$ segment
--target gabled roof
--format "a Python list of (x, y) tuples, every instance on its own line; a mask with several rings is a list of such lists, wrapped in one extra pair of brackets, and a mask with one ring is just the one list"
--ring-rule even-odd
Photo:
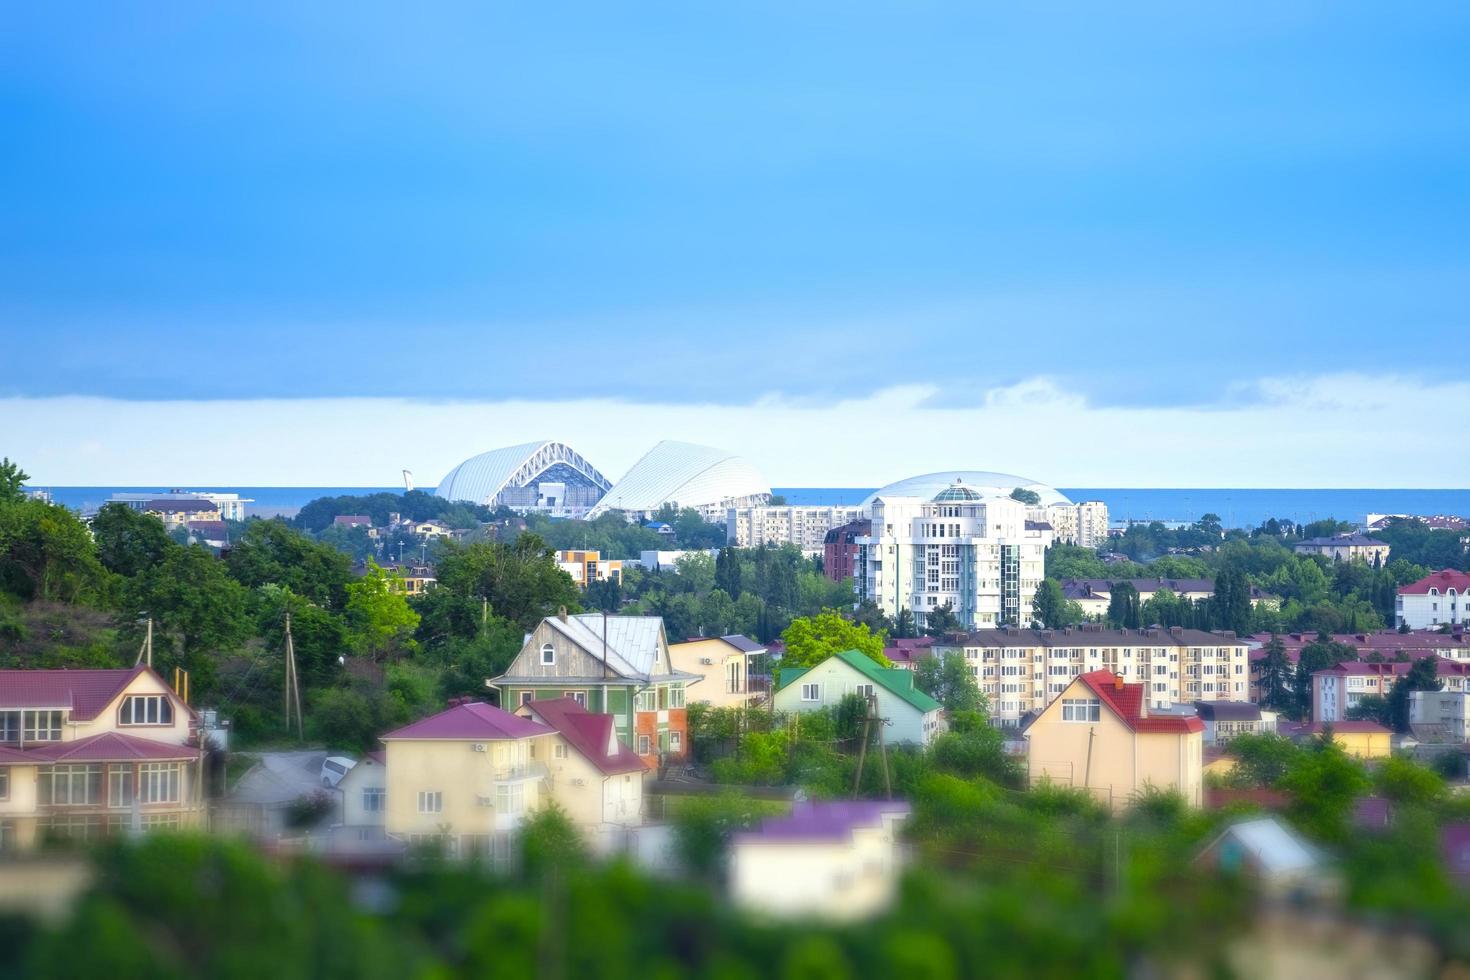
[(1120, 683), (1117, 675), (1107, 670), (1096, 670), (1081, 675), (1078, 679), (1094, 692), (1105, 705), (1132, 731), (1144, 733), (1186, 733), (1203, 731), (1203, 724), (1197, 716), (1172, 714), (1148, 715), (1144, 706), (1144, 685)]
[(765, 652), (767, 648), (763, 645), (741, 634), (732, 634), (719, 637), (728, 644), (743, 652), (750, 653), (756, 653)]
[(141, 738), (117, 732), (106, 732), (73, 741), (54, 743), (28, 750), (23, 753), (30, 760), (43, 763), (85, 762), (196, 760), (199, 751), (192, 747)]
[(612, 715), (588, 712), (581, 704), (570, 698), (532, 700), (521, 706), (561, 734), (574, 749), (606, 775), (611, 775), (645, 771), (648, 767), (630, 747), (615, 739)]
[(789, 816), (766, 819), (758, 831), (746, 832), (735, 835), (735, 841), (754, 843), (797, 842), (820, 840), (842, 840), (850, 837), (856, 829), (881, 827), (885, 816), (905, 817), (913, 811), (908, 801), (823, 801), (797, 801)]
[(1319, 537), (1307, 539), (1295, 543), (1294, 548), (1313, 547), (1365, 547), (1376, 546), (1389, 547), (1389, 542), (1377, 539), (1361, 534), (1348, 534), (1339, 536)]
[[(839, 660), (919, 711), (924, 713), (941, 710), (943, 706), (936, 700), (913, 686), (914, 675), (912, 671), (898, 668), (883, 668), (865, 654), (856, 650), (847, 650), (832, 655), (828, 660)], [(783, 668), (780, 672), (780, 689), (785, 689), (812, 668), (790, 669)]]
[[(148, 666), (140, 665), (130, 669), (0, 669), (0, 709), (27, 708), (47, 708), (70, 709), (70, 719), (76, 721), (90, 721), (109, 705), (138, 675), (152, 672)], [(177, 710), (190, 711), (167, 687), (166, 683), (154, 672), (161, 688), (167, 692)]]
[(456, 706), (381, 736), (381, 740), (454, 740), (458, 739), (487, 741), (498, 740), (515, 740), (548, 734), (553, 730), (538, 723), (521, 718), (482, 702), (472, 702)]
[(1280, 874), (1315, 869), (1325, 862), (1324, 855), (1275, 817), (1263, 817), (1237, 823), (1226, 828), (1205, 850), (1213, 849), (1217, 843), (1227, 837), (1235, 839), (1265, 873)]
[(1427, 595), (1430, 589), (1435, 588), (1441, 596), (1451, 589), (1463, 594), (1470, 590), (1470, 573), (1449, 569), (1445, 569), (1429, 575), (1415, 582), (1403, 586), (1398, 589), (1399, 595)]
[(607, 667), (621, 676), (647, 679), (656, 672), (663, 618), (656, 616), (630, 616), (593, 614), (568, 615), (564, 621), (560, 616), (547, 617), (544, 621), (549, 627), (565, 636), (594, 658), (602, 660), (604, 648), (604, 621), (606, 626)]

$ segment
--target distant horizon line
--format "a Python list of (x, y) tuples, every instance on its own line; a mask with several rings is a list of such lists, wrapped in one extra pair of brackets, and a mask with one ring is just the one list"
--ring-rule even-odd
[[(284, 483), (258, 484), (235, 483), (228, 481), (159, 481), (151, 484), (126, 484), (104, 483), (93, 484), (25, 483), (22, 488), (33, 490), (102, 490), (145, 490), (157, 487), (182, 488), (186, 487), (227, 486), (237, 489), (311, 489), (364, 490), (376, 492), (405, 492), (401, 488), (381, 485), (341, 485)], [(1059, 484), (1047, 484), (1058, 490), (1078, 489), (1108, 491), (1143, 490), (1193, 490), (1217, 492), (1242, 491), (1352, 491), (1356, 492), (1399, 491), (1470, 492), (1470, 487), (1446, 486), (1202, 486), (1193, 485), (1069, 486)], [(871, 491), (879, 488), (865, 485), (793, 486), (772, 486), (772, 493), (785, 490), (836, 490)], [(437, 489), (437, 485), (415, 486), (415, 490), (431, 491)]]

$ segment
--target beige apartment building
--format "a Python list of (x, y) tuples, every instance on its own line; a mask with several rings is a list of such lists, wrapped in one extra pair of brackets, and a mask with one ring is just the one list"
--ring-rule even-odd
[(713, 707), (746, 707), (752, 698), (749, 680), (751, 659), (767, 652), (765, 647), (742, 635), (728, 636), (693, 639), (686, 642), (669, 644), (669, 655), (674, 670), (703, 678), (690, 688), (689, 701), (707, 703)]
[(132, 669), (62, 670), (0, 670), (0, 851), (29, 849), (49, 838), (89, 840), (115, 834), (193, 826), (200, 822), (202, 807), (198, 775), (199, 751), (193, 744), (194, 713), (151, 668), (140, 666)]
[(856, 506), (805, 506), (768, 505), (728, 509), (726, 516), (727, 543), (744, 549), (793, 544), (809, 556), (822, 555), (827, 531), (865, 516), (863, 508)]
[(1249, 647), (1244, 640), (1227, 631), (1217, 633), (1180, 628), (1113, 629), (1085, 626), (1059, 630), (1009, 629), (981, 630), (935, 642), (935, 655), (959, 652), (989, 699), (992, 724), (1015, 728), (1028, 713), (1045, 709), (1079, 676), (1095, 670), (1113, 671), (1127, 683), (1142, 684), (1148, 705), (1156, 708), (1195, 701), (1244, 701), (1249, 692)]
[(1203, 723), (1192, 713), (1150, 711), (1147, 685), (1125, 683), (1122, 677), (1108, 670), (1096, 670), (1074, 677), (1051, 703), (1026, 725), (1028, 778), (1032, 786), (1045, 781), (1083, 789), (1113, 809), (1122, 809), (1150, 788), (1178, 792), (1191, 807), (1202, 805)]

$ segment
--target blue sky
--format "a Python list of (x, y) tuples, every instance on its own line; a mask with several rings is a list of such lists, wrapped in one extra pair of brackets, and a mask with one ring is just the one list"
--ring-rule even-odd
[(1215, 412), (1259, 401), (1269, 379), (1363, 372), (1433, 387), (1462, 377), (1465, 358), (1425, 356), (1432, 338), (1464, 337), (1470, 270), (1470, 9), (1461, 4), (1285, 3), (1184, 11), (1177, 5), (842, 4), (436, 5), (427, 10), (374, 5), (31, 4), (10, 10), (0, 42), (0, 101), (7, 123), (0, 163), (0, 326), (13, 368), (0, 373), (0, 397), (19, 401), (81, 396), (129, 401), (388, 398), (496, 403), (583, 395), (637, 405), (827, 403), (919, 384), (930, 390), (910, 411), (982, 405), (996, 392), (1041, 380), (1097, 409)]

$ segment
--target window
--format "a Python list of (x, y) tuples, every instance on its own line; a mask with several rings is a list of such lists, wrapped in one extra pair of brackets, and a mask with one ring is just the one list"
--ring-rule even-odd
[(585, 706), (586, 700), (586, 695), (585, 691), (580, 691), (568, 690), (562, 692), (564, 698), (570, 698), (580, 705)]
[(365, 787), (362, 792), (362, 807), (365, 812), (382, 812), (385, 808), (386, 792), (384, 787)]
[(419, 791), (418, 796), (418, 812), (422, 814), (434, 814), (442, 812), (442, 791)]
[(671, 730), (669, 734), (669, 748), (672, 753), (682, 753), (682, 733)]
[(1063, 721), (1074, 722), (1095, 722), (1100, 720), (1100, 701), (1095, 698), (1065, 698), (1062, 705), (1062, 715)]
[(495, 808), (497, 813), (514, 815), (524, 812), (524, 784), (519, 782), (497, 784), (496, 791)]
[(43, 710), (35, 711), (29, 710), (23, 712), (23, 742), (57, 741), (61, 740), (61, 720), (62, 712), (58, 710)]
[(858, 684), (855, 688), (855, 693), (860, 696), (866, 698), (874, 695), (874, 686), (871, 684)]
[(555, 650), (552, 644), (546, 643), (541, 647), (540, 654), (540, 659), (541, 665), (546, 666), (554, 665), (555, 661)]
[(167, 695), (127, 696), (123, 701), (120, 710), (119, 724), (125, 726), (148, 725), (171, 725), (173, 721), (173, 707)]
[(686, 705), (685, 687), (681, 684), (673, 684), (669, 686), (669, 708), (684, 708)]
[(525, 705), (529, 703), (533, 700), (533, 691), (521, 691), (519, 694), (519, 705)]
[(6, 711), (0, 713), (0, 743), (19, 743), (21, 734), (21, 711)]
[(649, 755), (651, 752), (651, 745), (649, 736), (640, 734), (637, 738), (637, 753), (640, 755)]
[(650, 712), (657, 710), (657, 694), (654, 689), (648, 688), (638, 692), (636, 699), (635, 711)]
[(100, 764), (74, 764), (53, 766), (41, 770), (38, 788), (38, 801), (44, 805), (97, 805), (101, 796), (103, 768)]
[(815, 683), (802, 683), (800, 692), (801, 700), (805, 702), (815, 702), (820, 700), (820, 685)]
[(8, 800), (10, 788), (10, 771), (8, 767), (0, 767), (0, 800)]
[(132, 766), (110, 766), (108, 776), (108, 806), (115, 808), (122, 808), (131, 806), (134, 801), (135, 776)]
[(138, 794), (140, 802), (145, 804), (178, 803), (180, 798), (180, 767), (178, 763), (144, 763), (139, 766), (138, 779)]
[(553, 746), (553, 759), (565, 759), (567, 756), (566, 744), (559, 742)]

